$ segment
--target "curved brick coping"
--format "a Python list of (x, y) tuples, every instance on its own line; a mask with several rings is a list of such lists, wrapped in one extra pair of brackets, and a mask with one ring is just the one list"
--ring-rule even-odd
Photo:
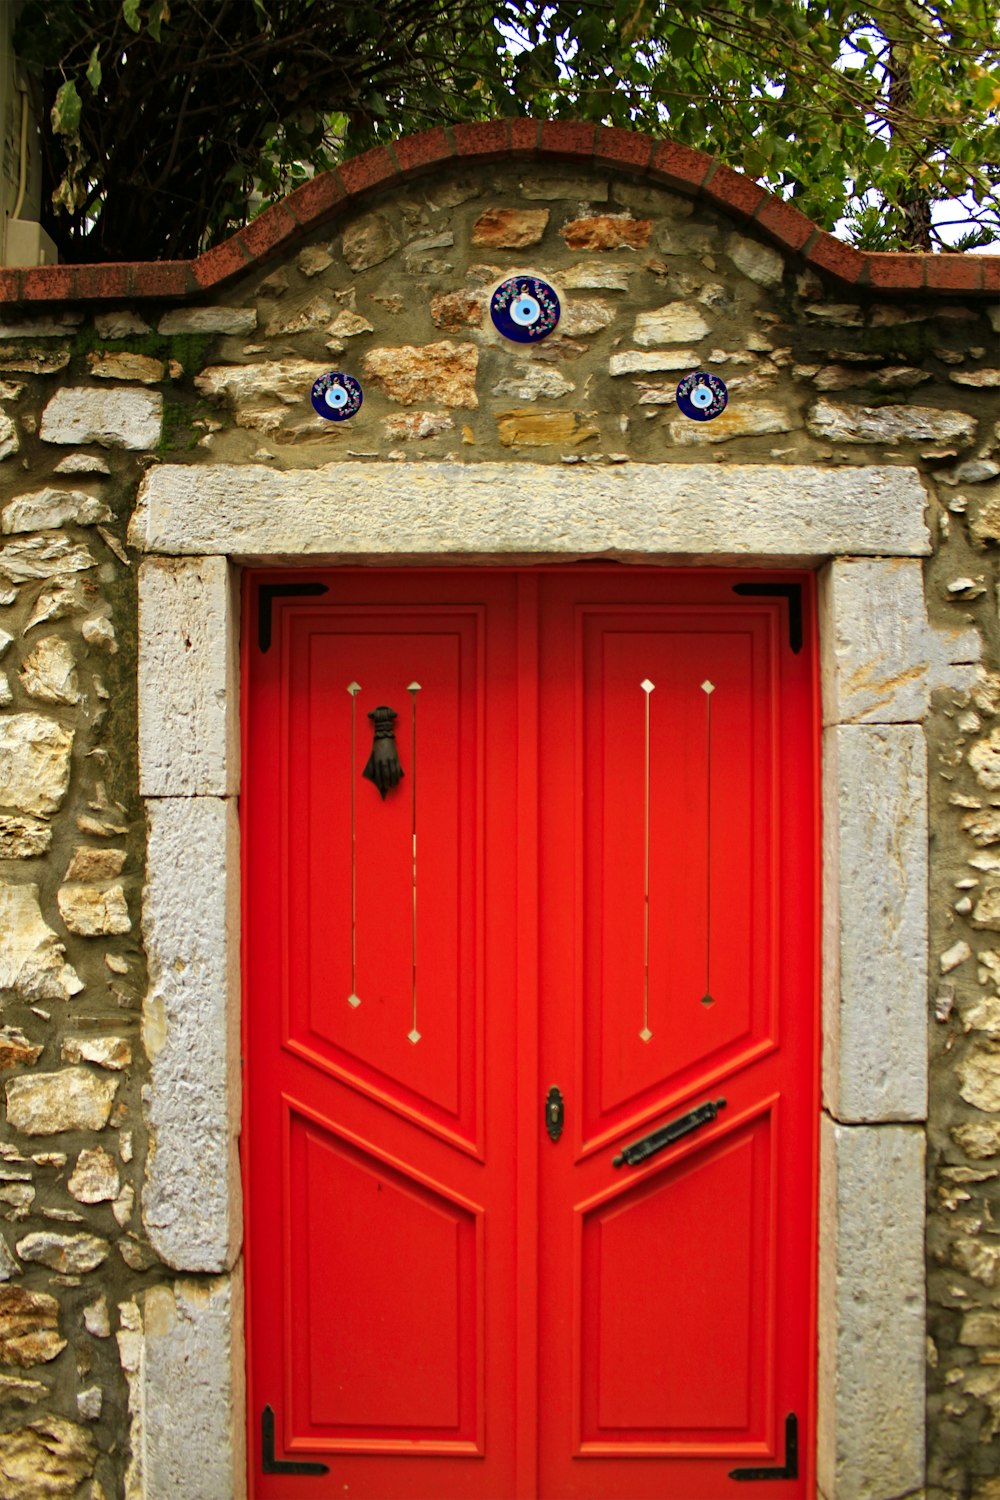
[(817, 227), (797, 209), (705, 153), (674, 142), (617, 128), (580, 123), (516, 119), (434, 128), (367, 151), (318, 176), (260, 214), (236, 235), (192, 260), (0, 269), (0, 303), (96, 302), (147, 298), (184, 300), (218, 288), (244, 270), (269, 259), (327, 221), (361, 205), (369, 194), (448, 165), (527, 160), (546, 160), (621, 171), (705, 200), (744, 223), (751, 223), (788, 256), (794, 256), (845, 285), (888, 293), (920, 290), (976, 296), (1000, 295), (1000, 255), (861, 252)]

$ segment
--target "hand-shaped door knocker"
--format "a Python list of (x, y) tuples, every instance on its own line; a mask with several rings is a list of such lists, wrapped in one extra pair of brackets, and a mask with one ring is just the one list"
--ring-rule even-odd
[(396, 786), (404, 774), (400, 766), (398, 752), (394, 735), (394, 724), (397, 717), (396, 711), (386, 706), (379, 706), (367, 714), (374, 727), (374, 741), (372, 751), (362, 774), (376, 786), (384, 801), (387, 792)]

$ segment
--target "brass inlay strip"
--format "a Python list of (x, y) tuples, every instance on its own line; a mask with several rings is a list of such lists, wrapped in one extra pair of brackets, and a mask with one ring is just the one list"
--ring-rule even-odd
[(653, 1034), (649, 1026), (649, 917), (650, 863), (649, 859), (650, 839), (650, 696), (655, 686), (647, 677), (640, 685), (645, 696), (644, 769), (644, 967), (643, 1026), (639, 1034), (644, 1043), (648, 1043)]
[(711, 924), (712, 914), (711, 891), (712, 781), (711, 768), (712, 730), (712, 695), (716, 686), (707, 679), (700, 685), (706, 696), (706, 921), (705, 990), (700, 1002), (707, 1008), (715, 1003), (711, 991), (710, 968), (711, 962)]
[(409, 684), (407, 690), (410, 694), (412, 707), (411, 720), (412, 732), (411, 741), (412, 871), (412, 1027), (408, 1035), (410, 1042), (416, 1045), (422, 1037), (417, 1025), (417, 694), (421, 689), (421, 685), (415, 681)]
[(356, 937), (357, 914), (356, 909), (356, 792), (355, 788), (356, 776), (356, 698), (361, 689), (360, 684), (353, 680), (346, 688), (351, 697), (351, 749), (350, 772), (351, 804), (351, 965), (352, 969), (351, 992), (348, 997), (348, 1003), (355, 1009), (362, 1003), (357, 993), (356, 970), (357, 966)]

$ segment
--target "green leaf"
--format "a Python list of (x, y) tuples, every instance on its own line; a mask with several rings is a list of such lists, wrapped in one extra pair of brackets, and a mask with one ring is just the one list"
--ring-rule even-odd
[(86, 79), (95, 93), (100, 87), (102, 78), (102, 70), (98, 55), (99, 44), (95, 44), (90, 56), (86, 72)]
[(54, 133), (73, 137), (77, 137), (82, 108), (82, 104), (74, 80), (69, 79), (62, 84), (57, 92), (51, 113), (52, 128)]
[(122, 16), (126, 23), (132, 31), (138, 33), (141, 28), (141, 23), (138, 14), (140, 0), (123, 0), (122, 9)]
[(153, 0), (150, 10), (147, 28), (158, 44), (162, 40), (161, 31), (162, 23), (170, 20), (170, 12), (168, 0)]

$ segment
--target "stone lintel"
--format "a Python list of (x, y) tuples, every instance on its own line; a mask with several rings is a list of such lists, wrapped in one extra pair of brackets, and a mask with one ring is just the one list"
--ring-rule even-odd
[(149, 987), (143, 1010), (143, 1041), (150, 1059), (150, 1079), (144, 1094), (151, 1137), (142, 1206), (145, 1226), (154, 1249), (174, 1270), (218, 1272), (231, 1267), (239, 1251), (242, 1231), (242, 1203), (237, 1141), (241, 1105), (239, 976), (240, 924), (239, 833), (234, 800), (202, 797), (147, 799), (148, 861), (142, 926), (149, 963)]
[(825, 1106), (837, 1120), (861, 1122), (926, 1119), (927, 1098), (926, 997), (927, 978), (927, 823), (926, 746), (921, 726), (906, 724), (886, 726), (834, 726), (823, 731), (824, 920), (823, 939), (823, 1090)]
[(145, 796), (237, 795), (239, 788), (239, 707), (238, 660), (239, 597), (225, 557), (148, 558), (139, 570), (139, 671), (138, 676), (140, 793)]
[(392, 563), (425, 556), (505, 561), (588, 556), (794, 563), (844, 554), (922, 556), (931, 550), (923, 513), (928, 499), (915, 469), (905, 466), (816, 467), (737, 464), (633, 464), (604, 468), (520, 464), (424, 462), (414, 464), (342, 462), (311, 469), (274, 470), (254, 464), (157, 465), (145, 476), (130, 530), (130, 542), (150, 554), (227, 556), (249, 561), (367, 559)]
[(821, 1134), (819, 1314), (818, 1488), (826, 1500), (890, 1500), (922, 1490), (925, 1472), (924, 1432), (925, 1402), (924, 1130), (914, 1125), (846, 1126), (823, 1117)]

